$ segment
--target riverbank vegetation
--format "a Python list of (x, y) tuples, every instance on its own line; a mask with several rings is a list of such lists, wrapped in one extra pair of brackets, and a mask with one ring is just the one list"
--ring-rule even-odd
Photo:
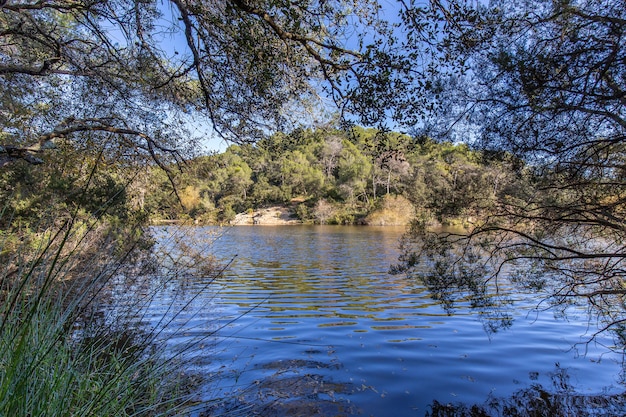
[[(186, 308), (173, 296), (170, 317), (164, 317), (154, 326), (139, 326), (138, 323), (155, 293), (178, 279), (179, 274), (200, 276), (209, 282), (223, 271), (199, 245), (184, 246), (163, 240), (166, 247), (158, 246), (146, 228), (145, 217), (133, 210), (129, 192), (128, 179), (85, 154), (81, 159), (64, 159), (63, 163), (38, 167), (20, 164), (2, 173), (0, 184), (3, 205), (0, 218), (0, 414), (18, 416), (185, 415), (193, 404), (190, 394), (197, 378), (184, 372), (179, 353), (163, 351), (168, 335), (181, 329), (173, 328), (164, 334), (162, 326)], [(131, 290), (134, 297), (129, 301), (120, 296)], [(110, 304), (117, 305), (114, 312), (107, 308)], [(60, 164), (66, 172), (57, 172)]]
[[(53, 236), (46, 233), (28, 233), (28, 240), (16, 246), (12, 243), (11, 255), (2, 257), (3, 267), (0, 273), (2, 307), (0, 311), (0, 410), (3, 415), (25, 416), (100, 415), (125, 416), (139, 414), (147, 415), (161, 413), (176, 416), (176, 409), (182, 411), (186, 401), (179, 386), (169, 373), (173, 368), (152, 352), (149, 336), (131, 331), (122, 322), (114, 323), (97, 314), (97, 305), (114, 276), (120, 272), (125, 254), (113, 255), (114, 249), (92, 240), (100, 231), (88, 231), (89, 225), (66, 225)], [(0, 243), (5, 250), (7, 241), (3, 239)], [(175, 397), (176, 407), (169, 402)]]
[[(165, 368), (147, 350), (121, 349), (115, 328), (97, 343), (79, 325), (114, 276), (139, 276), (134, 269), (152, 248), (147, 221), (185, 218), (206, 222), (227, 222), (238, 213), (272, 204), (290, 205), (302, 222), (386, 224), (399, 213), (384, 213), (398, 207), (411, 207), (417, 213), (398, 269), (431, 286), (434, 296), (448, 301), (469, 292), (480, 298), (486, 285), (505, 275), (524, 290), (535, 292), (560, 313), (574, 306), (588, 313), (591, 340), (597, 332), (613, 331), (616, 351), (626, 347), (625, 256), (626, 251), (625, 98), (625, 8), (618, 0), (518, 2), (503, 0), (488, 4), (460, 1), (402, 1), (397, 4), (398, 16), (386, 22), (378, 1), (248, 1), (240, 0), (32, 1), (0, 0), (0, 299), (0, 415), (125, 415), (170, 413), (159, 384)], [(199, 156), (198, 145), (209, 134), (236, 143), (219, 155)], [(470, 231), (462, 235), (432, 236), (427, 225), (463, 220)], [(402, 128), (411, 135), (389, 132), (384, 125)], [(135, 346), (153, 346), (149, 337)], [(333, 123), (332, 113), (340, 114), (341, 123)]]
[(295, 219), (305, 223), (336, 224), (406, 225), (416, 216), (432, 224), (466, 223), (483, 215), (502, 195), (514, 193), (527, 178), (523, 163), (507, 154), (487, 155), (461, 143), (437, 142), (425, 137), (354, 127), (346, 131), (332, 128), (298, 129), (289, 133), (278, 133), (253, 144), (232, 145), (222, 153), (199, 157), (188, 161), (185, 171), (174, 177), (180, 192), (176, 196), (168, 186), (169, 179), (161, 170), (151, 170), (145, 179), (143, 209), (153, 214), (153, 221), (185, 219), (203, 223), (227, 223), (234, 220), (236, 214), (276, 205), (289, 207)]

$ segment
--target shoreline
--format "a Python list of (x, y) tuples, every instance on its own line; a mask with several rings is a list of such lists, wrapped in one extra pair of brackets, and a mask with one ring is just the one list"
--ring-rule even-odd
[(297, 218), (296, 214), (288, 208), (283, 206), (271, 206), (273, 207), (264, 208), (256, 210), (252, 210), (242, 213), (237, 214), (233, 220), (229, 224), (234, 226), (241, 225), (302, 225), (305, 223)]
[[(236, 214), (233, 220), (224, 223), (214, 222), (203, 222), (198, 220), (188, 219), (155, 219), (150, 222), (152, 226), (183, 225), (217, 225), (240, 226), (287, 226), (291, 225), (295, 226), (302, 225), (336, 225), (331, 224), (307, 222), (300, 220), (292, 209), (286, 206), (271, 206)], [(336, 224), (340, 226), (362, 226), (385, 227), (390, 227), (409, 226), (409, 222), (400, 222), (396, 219), (392, 220), (379, 219), (376, 223), (372, 223), (361, 221), (349, 224)]]

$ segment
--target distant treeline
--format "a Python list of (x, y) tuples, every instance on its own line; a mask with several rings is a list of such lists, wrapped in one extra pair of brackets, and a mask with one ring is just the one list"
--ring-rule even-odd
[(356, 127), (348, 131), (330, 129), (298, 130), (288, 134), (279, 133), (251, 145), (232, 145), (222, 153), (198, 157), (189, 161), (184, 170), (173, 178), (177, 192), (172, 192), (171, 179), (163, 170), (154, 168), (143, 178), (140, 187), (142, 198), (138, 201), (141, 211), (148, 212), (153, 220), (191, 219), (204, 223), (220, 223), (232, 221), (236, 214), (273, 205), (288, 205), (302, 222), (334, 224), (376, 223), (375, 214), (387, 209), (404, 211), (406, 215), (444, 223), (480, 216), (502, 195), (513, 194), (524, 176), (523, 164), (506, 154), (487, 154), (475, 151), (465, 144), (438, 143), (428, 138)]

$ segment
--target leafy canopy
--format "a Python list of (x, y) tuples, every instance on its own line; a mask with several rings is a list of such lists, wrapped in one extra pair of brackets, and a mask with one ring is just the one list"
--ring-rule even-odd
[(394, 55), (388, 25), (378, 18), (379, 4), (366, 0), (348, 3), (339, 0), (325, 1), (166, 0), (162, 1), (131, 0), (54, 0), (50, 1), (4, 0), (0, 3), (0, 95), (2, 102), (0, 117), (0, 164), (5, 165), (19, 159), (40, 164), (42, 150), (55, 147), (62, 140), (91, 141), (110, 152), (118, 152), (119, 161), (132, 157), (151, 158), (158, 161), (184, 151), (184, 145), (193, 145), (194, 127), (207, 126), (226, 139), (238, 142), (256, 140), (271, 131), (323, 115), (323, 108), (333, 101), (338, 108), (372, 120), (374, 100), (367, 106), (353, 106), (355, 96), (364, 95), (362, 89), (383, 89), (381, 73), (389, 73)]
[(421, 259), (418, 252), (436, 261), (437, 268), (425, 274), (441, 286), (451, 288), (455, 285), (480, 297), (485, 295), (486, 282), (507, 275), (520, 286), (543, 294), (546, 302), (564, 312), (572, 305), (585, 308), (598, 331), (614, 330), (618, 349), (625, 347), (626, 277), (624, 266), (626, 257), (626, 182), (625, 168), (626, 118), (626, 10), (622, 1), (611, 0), (519, 1), (499, 0), (486, 5), (454, 1), (443, 4), (433, 2), (425, 8), (420, 2), (405, 2), (404, 23), (410, 29), (420, 30), (421, 25), (432, 25), (437, 16), (445, 25), (437, 43), (444, 66), (421, 90), (431, 101), (434, 112), (417, 127), (434, 137), (462, 139), (497, 159), (507, 155), (527, 162), (518, 174), (528, 182), (506, 198), (499, 198), (490, 213), (465, 236), (415, 239), (429, 234), (417, 226), (407, 244), (403, 267), (415, 268)]

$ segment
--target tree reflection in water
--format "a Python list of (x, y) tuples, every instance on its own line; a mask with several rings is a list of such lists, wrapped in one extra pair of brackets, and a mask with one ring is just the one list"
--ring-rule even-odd
[(551, 373), (552, 387), (547, 389), (540, 384), (534, 384), (518, 391), (509, 397), (489, 397), (484, 404), (469, 405), (460, 403), (452, 404), (433, 401), (429, 410), (424, 416), (429, 417), (575, 417), (615, 417), (626, 416), (626, 392), (619, 394), (612, 394), (586, 395), (575, 392), (574, 387), (570, 384), (567, 370), (556, 364), (555, 371)]
[[(313, 364), (304, 364), (303, 369), (287, 360), (286, 369), (278, 369), (275, 374), (242, 391), (239, 395), (217, 405), (206, 411), (201, 417), (212, 415), (259, 415), (267, 417), (286, 417), (298, 416), (305, 417), (368, 416), (366, 404), (358, 404), (350, 400), (350, 395), (360, 392), (362, 388), (350, 383), (334, 382), (320, 374), (299, 371), (317, 367)], [(501, 397), (489, 396), (483, 404), (445, 403), (433, 400), (423, 417), (615, 417), (626, 416), (626, 392), (616, 394), (602, 393), (591, 395), (579, 394), (570, 382), (568, 371), (557, 363), (554, 371), (550, 373), (552, 387), (545, 387), (537, 383), (516, 391), (509, 397)]]

